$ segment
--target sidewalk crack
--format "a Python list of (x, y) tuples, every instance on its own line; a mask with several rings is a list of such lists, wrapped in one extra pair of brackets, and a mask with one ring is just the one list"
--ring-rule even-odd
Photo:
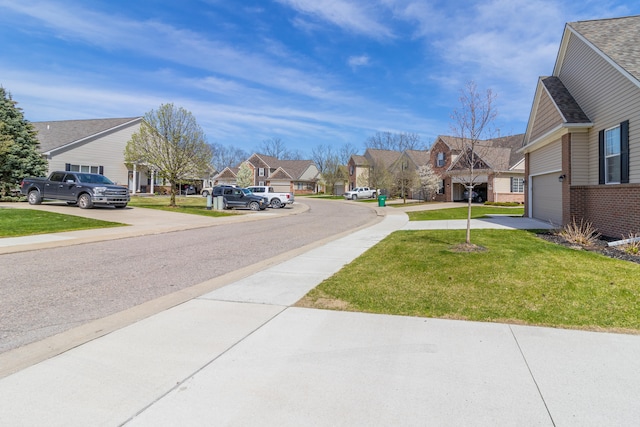
[(526, 357), (511, 325), (509, 325), (509, 329), (511, 333), (525, 364), (533, 382), (543, 403), (551, 422), (554, 427), (556, 426), (555, 422), (548, 406), (543, 394), (542, 393), (539, 385), (534, 375)]

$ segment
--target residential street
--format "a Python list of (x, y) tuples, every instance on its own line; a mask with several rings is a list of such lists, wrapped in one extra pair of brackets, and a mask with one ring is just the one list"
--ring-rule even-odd
[[(311, 209), (295, 215), (283, 215), (287, 210), (271, 210), (248, 215), (263, 215), (264, 219), (246, 222), (229, 223), (219, 219), (221, 225), (182, 231), (17, 253), (0, 255), (0, 353), (31, 343), (89, 322), (213, 279), (221, 278), (210, 287), (224, 286), (226, 274), (249, 274), (253, 265), (264, 266), (269, 259), (359, 227), (375, 219), (375, 212), (363, 204), (323, 201), (306, 198), (300, 201)], [(70, 214), (79, 215), (84, 213), (106, 215), (116, 221), (118, 215), (131, 213), (130, 208), (123, 212), (97, 209), (86, 211), (71, 207), (63, 207)]]

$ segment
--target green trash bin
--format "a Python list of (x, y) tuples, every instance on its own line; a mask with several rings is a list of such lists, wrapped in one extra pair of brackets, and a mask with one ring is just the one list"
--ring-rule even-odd
[(387, 196), (385, 195), (381, 195), (379, 196), (378, 197), (378, 206), (381, 207), (385, 207), (386, 205), (386, 200)]

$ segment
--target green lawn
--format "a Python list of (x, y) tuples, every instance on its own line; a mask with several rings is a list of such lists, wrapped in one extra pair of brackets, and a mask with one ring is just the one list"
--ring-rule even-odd
[(39, 234), (99, 228), (124, 226), (125, 224), (90, 219), (76, 216), (29, 209), (9, 208), (2, 208), (0, 211), (0, 237), (14, 237)]
[[(408, 216), (411, 221), (433, 220), (444, 220), (467, 219), (468, 207), (465, 205), (460, 207), (434, 210), (407, 212)], [(471, 218), (481, 218), (487, 215), (499, 214), (503, 215), (520, 216), (524, 214), (524, 206), (512, 207), (476, 206), (472, 206)]]
[(176, 197), (176, 201), (177, 207), (169, 207), (169, 196), (132, 196), (128, 206), (156, 209), (168, 211), (215, 217), (221, 217), (239, 214), (235, 212), (212, 210), (206, 210), (207, 197)]
[(298, 305), (400, 315), (433, 317), (552, 326), (558, 327), (640, 332), (640, 265), (608, 258), (594, 253), (566, 248), (540, 239), (530, 232), (519, 230), (473, 230), (472, 242), (486, 248), (484, 252), (464, 253), (452, 251), (454, 246), (464, 241), (464, 230), (438, 231), (405, 231), (395, 232), (309, 293)]

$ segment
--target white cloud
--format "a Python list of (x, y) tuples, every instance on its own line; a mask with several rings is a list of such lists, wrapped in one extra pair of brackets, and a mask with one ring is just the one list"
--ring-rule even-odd
[(368, 55), (364, 54), (363, 55), (355, 56), (350, 56), (347, 61), (349, 66), (354, 70), (360, 67), (364, 66), (368, 66), (370, 62), (370, 59)]
[(377, 16), (377, 12), (375, 8), (375, 2), (367, 1), (327, 0), (323, 1), (313, 0), (275, 0), (280, 3), (288, 6), (305, 15), (319, 19), (330, 23), (343, 29), (357, 34), (361, 34), (376, 39), (394, 38), (393, 31), (387, 26), (382, 24)]

